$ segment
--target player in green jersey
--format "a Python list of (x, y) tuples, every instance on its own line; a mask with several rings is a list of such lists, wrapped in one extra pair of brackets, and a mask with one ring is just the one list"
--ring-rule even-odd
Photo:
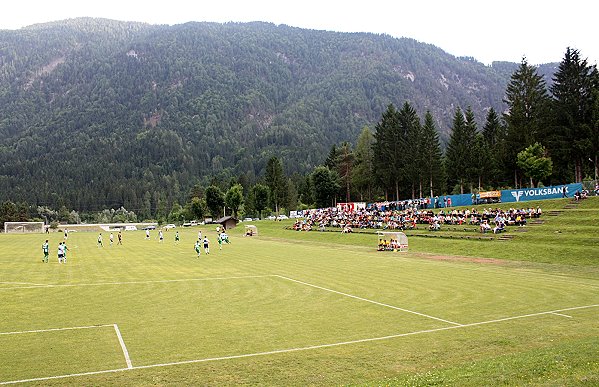
[(201, 245), (200, 240), (196, 240), (196, 242), (194, 246), (194, 248), (196, 252), (198, 257), (200, 257), (201, 253)]

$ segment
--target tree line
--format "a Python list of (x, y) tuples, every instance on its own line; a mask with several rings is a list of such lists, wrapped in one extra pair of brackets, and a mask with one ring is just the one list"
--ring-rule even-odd
[(0, 207), (0, 221), (35, 219), (55, 221), (106, 221), (110, 219), (176, 221), (226, 215), (260, 217), (266, 213), (334, 205), (338, 202), (396, 200), (493, 189), (562, 184), (597, 178), (599, 167), (599, 74), (595, 65), (590, 65), (577, 50), (568, 48), (553, 77), (550, 88), (535, 66), (529, 65), (525, 57), (511, 77), (505, 92), (506, 112), (500, 113), (491, 108), (487, 111), (483, 126), (479, 129), (473, 108), (455, 107), (448, 143), (443, 149), (435, 119), (429, 110), (421, 118), (411, 102), (407, 101), (398, 109), (390, 103), (373, 130), (365, 126), (353, 144), (347, 141), (331, 146), (325, 161), (305, 174), (298, 173), (291, 165), (296, 160), (273, 156), (268, 159), (263, 175), (252, 179), (246, 173), (227, 179), (214, 173), (209, 184), (193, 186), (182, 203), (168, 194), (177, 179), (169, 181), (167, 176), (162, 190), (145, 194), (140, 206), (120, 210), (121, 217), (114, 218), (115, 209), (79, 214), (63, 205), (57, 210), (6, 201)]

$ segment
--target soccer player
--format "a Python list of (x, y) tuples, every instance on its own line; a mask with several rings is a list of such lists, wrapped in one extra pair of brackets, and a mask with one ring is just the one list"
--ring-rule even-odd
[(202, 233), (201, 229), (200, 231), (199, 229), (198, 236), (198, 240), (201, 241), (203, 240)]
[(57, 253), (58, 257), (58, 261), (61, 265), (62, 264), (64, 255), (64, 251), (62, 246), (62, 242), (60, 242), (58, 246), (58, 250)]
[(175, 244), (178, 244), (180, 240), (179, 233), (180, 232), (176, 231), (175, 238)]
[(164, 238), (163, 235), (162, 229), (160, 230), (159, 231), (158, 237), (159, 239), (159, 243), (162, 243)]
[(48, 263), (49, 255), (49, 246), (48, 241), (47, 239), (43, 245), (42, 244), (42, 248), (44, 255), (44, 259), (43, 257), (42, 262)]
[(114, 237), (112, 231), (109, 236), (109, 243), (111, 247), (113, 245)]
[(203, 244), (204, 248), (206, 254), (209, 255), (209, 240), (207, 236), (205, 236), (203, 240)]
[(150, 230), (148, 229), (146, 229), (146, 238), (144, 239), (149, 240), (150, 240)]
[(197, 252), (197, 256), (200, 257), (201, 253), (201, 245), (200, 240), (196, 240), (196, 242), (194, 246), (195, 251)]
[(67, 264), (67, 253), (68, 249), (66, 243), (67, 242), (62, 242), (63, 254), (63, 263)]
[(97, 240), (97, 244), (98, 248), (103, 247), (102, 234), (100, 233)]
[(117, 244), (120, 245), (122, 245), (122, 233), (123, 232), (119, 231), (118, 236), (118, 240)]
[(219, 250), (222, 250), (222, 242), (223, 244), (222, 234), (219, 234), (217, 237), (217, 241), (219, 246)]
[(66, 241), (68, 238), (68, 231), (66, 228), (64, 231), (64, 240)]

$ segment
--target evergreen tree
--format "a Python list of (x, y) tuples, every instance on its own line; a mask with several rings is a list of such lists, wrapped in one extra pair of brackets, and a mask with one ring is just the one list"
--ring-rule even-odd
[(258, 212), (258, 217), (262, 219), (262, 211), (266, 208), (268, 204), (268, 200), (270, 196), (270, 191), (267, 185), (259, 184), (254, 185), (251, 190), (254, 209)]
[(479, 191), (483, 190), (483, 184), (489, 182), (489, 177), (492, 172), (493, 165), (491, 155), (491, 150), (487, 145), (483, 133), (476, 133), (475, 136), (472, 154), (473, 177), (476, 179), (472, 182), (477, 185)]
[(431, 198), (433, 198), (436, 190), (437, 194), (438, 194), (442, 187), (443, 176), (442, 175), (442, 154), (438, 132), (432, 115), (428, 110), (425, 115), (424, 122), (422, 129), (422, 148), (421, 152), (422, 158), (422, 163), (423, 179), (427, 186)]
[(191, 199), (190, 209), (191, 215), (192, 215), (194, 219), (199, 220), (203, 219), (205, 213), (205, 209), (206, 205), (204, 200), (203, 202), (199, 197), (196, 196)]
[(334, 144), (333, 144), (330, 149), (329, 153), (324, 163), (324, 165), (330, 169), (331, 170), (335, 170), (337, 169), (337, 165), (339, 158), (339, 152), (336, 145)]
[(449, 141), (447, 146), (446, 155), (446, 164), (449, 186), (450, 188), (458, 184), (461, 195), (464, 193), (464, 185), (468, 180), (468, 171), (470, 170), (469, 159), (470, 150), (469, 147), (471, 145), (467, 136), (466, 122), (462, 110), (458, 107), (455, 112), (454, 118)]
[(341, 180), (343, 190), (344, 188), (345, 200), (347, 202), (351, 202), (351, 193), (352, 173), (355, 156), (351, 146), (348, 142), (343, 142), (340, 147), (338, 151), (337, 170)]
[[(420, 120), (415, 110), (407, 100), (398, 113), (399, 123), (399, 131), (401, 140), (400, 145), (400, 155), (399, 162), (395, 165), (401, 172), (404, 181), (411, 189), (411, 198), (422, 197), (422, 178), (423, 174), (422, 167), (422, 140)], [(399, 199), (399, 190), (396, 194), (397, 201)], [(418, 190), (418, 195), (415, 194)]]
[(212, 185), (207, 188), (204, 193), (207, 207), (209, 210), (213, 218), (219, 218), (223, 209), (225, 202), (224, 195), (221, 189), (218, 186)]
[(283, 171), (283, 167), (281, 161), (276, 157), (271, 157), (268, 161), (266, 168), (265, 182), (270, 191), (270, 200), (273, 208), (278, 216), (281, 205), (285, 205), (288, 199), (289, 194), (288, 189), (288, 181)]
[(513, 74), (507, 87), (504, 101), (508, 106), (508, 112), (503, 116), (507, 126), (507, 163), (506, 167), (510, 169), (514, 177), (514, 183), (517, 187), (519, 182), (517, 173), (516, 156), (523, 149), (542, 139), (546, 130), (549, 99), (545, 82), (542, 76), (538, 74), (536, 67), (528, 64), (524, 57), (519, 67)]
[(580, 182), (583, 178), (583, 166), (588, 158), (593, 157), (592, 133), (593, 124), (593, 111), (598, 88), (597, 73), (596, 66), (588, 65), (587, 60), (581, 58), (579, 51), (568, 47), (564, 57), (554, 76), (551, 91), (553, 95), (553, 110), (555, 114), (555, 125), (550, 137), (549, 148), (559, 164), (558, 172), (560, 180), (567, 180), (570, 175), (564, 170), (573, 167), (575, 181)]
[(335, 205), (334, 201), (336, 193), (340, 187), (339, 176), (336, 171), (331, 171), (327, 166), (317, 166), (311, 174), (312, 185), (314, 192), (315, 203), (318, 208), (322, 208), (331, 207)]
[(374, 183), (373, 176), (373, 148), (374, 138), (372, 133), (368, 127), (364, 127), (359, 136), (355, 148), (354, 155), (355, 153), (352, 181), (353, 185), (358, 192), (361, 201), (372, 199), (372, 188)]
[(381, 120), (375, 127), (373, 150), (373, 165), (378, 184), (384, 191), (387, 200), (389, 191), (394, 191), (396, 200), (399, 200), (399, 187), (402, 176), (400, 169), (403, 163), (404, 156), (403, 153), (405, 140), (400, 130), (399, 123), (399, 114), (391, 103), (383, 114)]
[(235, 184), (228, 190), (225, 196), (225, 205), (232, 210), (232, 216), (237, 218), (239, 208), (240, 208), (244, 201), (243, 188), (241, 184)]
[(466, 159), (467, 168), (465, 171), (469, 185), (470, 183), (470, 190), (472, 193), (473, 187), (477, 182), (480, 188), (480, 183), (485, 155), (483, 154), (482, 135), (480, 137), (477, 128), (476, 119), (471, 107), (469, 106), (465, 113), (465, 135), (464, 140), (466, 143)]
[(506, 181), (503, 165), (506, 158), (505, 139), (506, 133), (505, 128), (502, 124), (500, 118), (492, 107), (487, 114), (485, 123), (482, 130), (483, 142), (483, 147), (487, 155), (489, 162), (485, 176), (488, 183), (497, 186)]

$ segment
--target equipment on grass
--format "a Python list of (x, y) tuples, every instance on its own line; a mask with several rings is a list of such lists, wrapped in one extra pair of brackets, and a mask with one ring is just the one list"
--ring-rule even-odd
[(44, 233), (44, 222), (4, 222), (4, 233)]
[(378, 245), (377, 250), (381, 251), (408, 252), (408, 239), (406, 235), (402, 232), (381, 232), (377, 232), (378, 240)]

